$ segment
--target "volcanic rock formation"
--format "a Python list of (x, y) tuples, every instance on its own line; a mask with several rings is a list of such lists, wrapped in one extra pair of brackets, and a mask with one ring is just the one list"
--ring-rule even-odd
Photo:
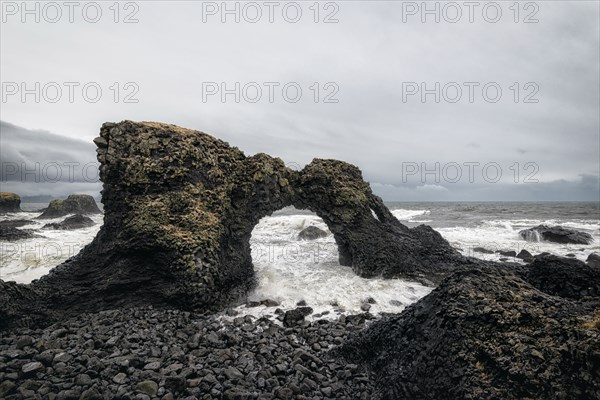
[(535, 241), (544, 240), (552, 242), (568, 244), (589, 244), (593, 242), (593, 239), (591, 235), (587, 233), (561, 227), (562, 226), (554, 226), (540, 225), (536, 227), (522, 230), (518, 234), (524, 239), (530, 241)]
[[(95, 141), (103, 184), (104, 224), (95, 239), (76, 256), (25, 288), (11, 286), (0, 291), (10, 290), (15, 296), (6, 303), (0, 302), (0, 317), (5, 325), (13, 323), (5, 316), (17, 314), (10, 310), (11, 305), (30, 310), (32, 316), (96, 310), (127, 305), (169, 305), (187, 309), (217, 309), (245, 294), (255, 282), (249, 240), (253, 229), (260, 219), (286, 206), (311, 210), (324, 220), (338, 245), (340, 264), (351, 267), (359, 276), (403, 277), (435, 283), (458, 267), (476, 262), (459, 255), (438, 232), (424, 225), (409, 229), (396, 219), (363, 179), (359, 168), (341, 161), (316, 159), (299, 172), (286, 168), (282, 160), (261, 153), (247, 158), (240, 150), (204, 133), (161, 123), (124, 121), (120, 123), (105, 123)], [(53, 210), (69, 203), (70, 198), (50, 207), (43, 215), (58, 216)], [(29, 300), (20, 302), (21, 294)]]
[(21, 212), (20, 206), (21, 200), (17, 194), (9, 192), (0, 192), (0, 214), (7, 213)]
[(80, 214), (76, 214), (66, 218), (62, 221), (58, 223), (53, 223), (45, 224), (42, 229), (67, 230), (81, 229), (82, 228), (89, 227), (94, 225), (94, 221), (90, 218)]
[[(600, 399), (600, 335), (598, 279), (598, 269), (589, 272), (590, 283), (584, 283), (585, 269), (592, 269), (579, 261), (550, 257), (535, 259), (535, 269), (543, 270), (545, 265), (551, 265), (545, 273), (561, 280), (571, 289), (564, 290), (535, 273), (529, 274), (498, 266), (459, 271), (448, 277), (432, 293), (399, 314), (375, 322), (343, 346), (339, 353), (349, 361), (367, 366), (378, 379), (381, 399)], [(596, 288), (587, 291), (587, 297), (580, 297), (584, 288), (591, 284)], [(570, 271), (574, 268), (575, 279), (571, 280)]]
[(49, 205), (40, 216), (36, 217), (39, 219), (48, 219), (57, 218), (71, 214), (82, 214), (86, 215), (93, 214), (97, 214), (101, 213), (93, 197), (89, 195), (78, 194), (68, 195), (66, 200), (52, 200)]

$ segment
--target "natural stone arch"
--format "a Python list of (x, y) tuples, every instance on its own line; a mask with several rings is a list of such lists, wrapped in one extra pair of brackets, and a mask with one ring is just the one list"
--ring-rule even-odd
[(298, 172), (287, 168), (282, 160), (261, 153), (247, 158), (239, 149), (204, 133), (161, 123), (124, 121), (102, 125), (100, 137), (95, 139), (103, 184), (104, 224), (95, 239), (76, 256), (51, 271), (47, 276), (29, 285), (18, 285), (0, 281), (0, 317), (9, 322), (21, 313), (45, 318), (73, 312), (90, 311), (113, 307), (151, 304), (175, 306), (188, 309), (217, 309), (245, 294), (254, 283), (249, 240), (254, 227), (262, 217), (288, 205), (313, 211), (325, 221), (339, 246), (340, 262), (365, 277), (378, 275), (436, 281), (458, 266), (471, 263), (457, 252), (436, 232), (425, 226), (410, 229), (400, 223), (372, 191), (357, 167), (341, 161), (316, 159)]

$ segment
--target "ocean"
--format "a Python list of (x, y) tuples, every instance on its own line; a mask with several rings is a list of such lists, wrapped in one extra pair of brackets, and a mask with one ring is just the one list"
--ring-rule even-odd
[[(251, 240), (253, 262), (256, 270), (257, 288), (248, 296), (248, 301), (276, 300), (282, 309), (294, 308), (297, 302), (303, 300), (314, 309), (317, 315), (324, 313), (333, 317), (344, 312), (360, 312), (360, 308), (369, 296), (376, 301), (371, 306), (371, 313), (399, 312), (429, 293), (433, 288), (400, 279), (386, 280), (378, 278), (365, 279), (356, 276), (350, 268), (339, 265), (336, 245), (332, 235), (312, 241), (299, 241), (296, 236), (302, 229), (311, 225), (327, 230), (325, 223), (311, 212), (288, 207), (262, 219), (253, 232)], [(571, 202), (434, 202), (426, 203), (388, 202), (388, 206), (399, 220), (410, 227), (425, 223), (437, 230), (456, 248), (465, 255), (491, 260), (499, 260), (505, 256), (496, 253), (486, 254), (473, 251), (477, 246), (492, 250), (527, 250), (534, 255), (543, 252), (564, 256), (570, 255), (584, 261), (591, 252), (600, 252), (600, 207), (598, 203)], [(71, 231), (39, 230), (44, 237), (14, 242), (0, 242), (0, 279), (27, 283), (42, 276), (55, 266), (75, 254), (94, 238), (102, 223), (102, 215), (91, 217), (97, 223), (93, 227)], [(526, 241), (518, 236), (519, 230), (540, 225), (558, 225), (590, 233), (595, 241), (589, 245), (566, 245), (547, 242)], [(240, 313), (258, 316), (273, 313), (272, 307), (242, 307), (237, 307)], [(31, 219), (39, 214), (34, 212), (21, 212), (0, 217), (0, 219)], [(37, 230), (47, 223), (60, 220), (34, 220), (33, 224), (22, 227)], [(31, 211), (43, 208), (46, 204), (23, 204), (22, 209)], [(517, 258), (508, 257), (509, 261), (522, 262)]]

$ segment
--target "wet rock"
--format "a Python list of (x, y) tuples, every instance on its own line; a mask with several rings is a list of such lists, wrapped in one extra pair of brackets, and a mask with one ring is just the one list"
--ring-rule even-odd
[(0, 221), (0, 227), (8, 227), (17, 228), (34, 223), (33, 221), (24, 219), (18, 219), (16, 220), (8, 220)]
[(371, 306), (371, 304), (367, 303), (363, 303), (360, 308), (361, 308), (362, 311), (367, 312), (370, 310)]
[(554, 226), (540, 225), (536, 227), (520, 231), (519, 234), (523, 239), (530, 241), (538, 241), (542, 240), (559, 243), (568, 244), (589, 244), (593, 242), (593, 239), (591, 235), (587, 233), (565, 228), (560, 226)]
[(495, 251), (491, 250), (481, 247), (476, 247), (472, 249), (474, 250), (472, 251), (477, 252), (485, 254), (493, 254), (494, 252)]
[(533, 256), (531, 253), (524, 249), (523, 249), (517, 254), (516, 258), (522, 259), (524, 261), (529, 262), (533, 261)]
[(587, 261), (587, 265), (591, 267), (600, 268), (600, 254), (596, 253), (591, 253), (587, 258), (586, 263)]
[(91, 218), (84, 216), (80, 214), (76, 214), (68, 217), (66, 219), (58, 223), (53, 223), (45, 224), (41, 229), (66, 230), (70, 230), (79, 229), (92, 226), (95, 224)]
[(517, 255), (517, 253), (515, 251), (511, 250), (500, 250), (495, 252), (497, 253), (504, 256), (509, 257), (516, 257)]
[(0, 192), (0, 214), (9, 213), (14, 213), (21, 212), (20, 206), (21, 202), (20, 196), (15, 193), (7, 192)]
[(303, 229), (298, 235), (298, 239), (303, 240), (314, 240), (319, 238), (323, 238), (328, 236), (327, 232), (315, 226), (310, 226), (308, 227)]
[(52, 200), (46, 209), (41, 215), (36, 218), (41, 219), (49, 219), (62, 217), (71, 214), (80, 214), (84, 215), (95, 214), (100, 214), (101, 212), (92, 196), (81, 194), (74, 194), (69, 196), (64, 200)]
[(21, 240), (30, 239), (38, 237), (43, 237), (36, 234), (31, 230), (25, 229), (18, 229), (14, 227), (8, 226), (0, 226), (0, 240), (9, 241), (14, 241)]
[(304, 321), (305, 317), (309, 315), (314, 311), (311, 307), (299, 307), (293, 310), (286, 311), (284, 315), (283, 322), (284, 326), (291, 327), (299, 324)]

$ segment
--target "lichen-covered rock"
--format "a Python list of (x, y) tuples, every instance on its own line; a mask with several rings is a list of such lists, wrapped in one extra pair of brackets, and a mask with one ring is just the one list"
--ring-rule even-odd
[(92, 226), (96, 223), (90, 218), (80, 214), (76, 214), (66, 218), (62, 221), (58, 223), (53, 223), (45, 224), (41, 229), (66, 230), (70, 230), (79, 229)]
[(299, 232), (298, 237), (299, 239), (304, 240), (313, 240), (326, 237), (328, 234), (327, 232), (315, 226), (310, 226), (306, 228)]
[[(167, 305), (190, 309), (219, 309), (245, 295), (255, 282), (249, 241), (253, 229), (260, 219), (286, 206), (311, 210), (321, 217), (334, 237), (339, 249), (340, 263), (350, 267), (360, 276), (369, 277), (379, 275), (437, 282), (456, 268), (477, 262), (459, 255), (438, 232), (425, 225), (410, 229), (400, 223), (373, 192), (357, 167), (341, 161), (316, 159), (298, 172), (287, 168), (282, 160), (262, 153), (247, 157), (240, 150), (204, 133), (161, 123), (124, 121), (102, 125), (97, 151), (103, 185), (104, 223), (95, 239), (76, 256), (30, 285), (52, 309), (68, 312), (90, 311), (123, 305)], [(58, 213), (91, 211), (77, 200), (71, 208), (68, 200), (52, 203), (43, 216), (55, 217)]]
[[(598, 366), (600, 362), (600, 333), (595, 324), (595, 311), (600, 305), (599, 299), (590, 297), (585, 300), (577, 300), (551, 295), (539, 290), (513, 273), (510, 268), (484, 268), (456, 272), (441, 283), (438, 288), (402, 313), (374, 322), (366, 332), (361, 332), (342, 347), (338, 353), (350, 362), (362, 364), (377, 377), (382, 399), (570, 399), (600, 399), (600, 378)], [(560, 272), (557, 278), (567, 275), (571, 265), (556, 263), (551, 273)]]
[(0, 214), (9, 213), (21, 212), (20, 206), (21, 202), (20, 196), (14, 193), (8, 192), (0, 192)]
[(89, 195), (78, 194), (74, 194), (69, 196), (64, 200), (52, 200), (42, 214), (36, 218), (41, 219), (49, 219), (62, 217), (71, 214), (81, 214), (85, 215), (101, 213), (93, 197)]

